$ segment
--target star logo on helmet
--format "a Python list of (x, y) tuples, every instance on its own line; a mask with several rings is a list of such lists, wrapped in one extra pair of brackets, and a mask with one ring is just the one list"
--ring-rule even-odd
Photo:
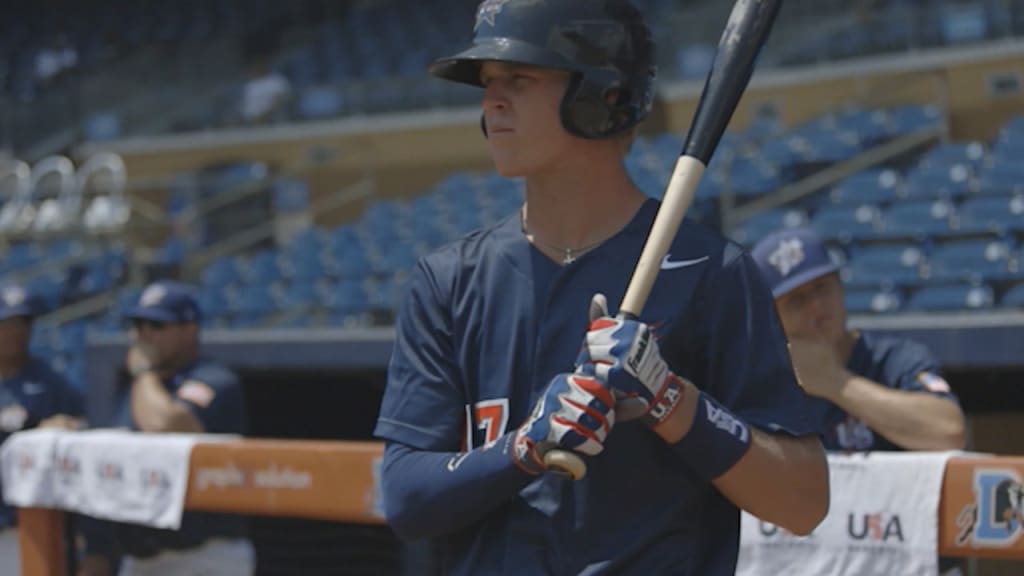
[(495, 24), (495, 17), (502, 11), (503, 7), (510, 0), (485, 0), (479, 7), (477, 14), (474, 30), (478, 29), (483, 21), (493, 27)]

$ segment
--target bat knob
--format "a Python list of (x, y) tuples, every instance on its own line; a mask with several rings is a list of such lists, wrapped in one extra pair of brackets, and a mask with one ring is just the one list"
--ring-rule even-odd
[(586, 475), (586, 465), (580, 457), (572, 453), (560, 450), (550, 450), (544, 455), (543, 460), (545, 467), (549, 470), (569, 477), (574, 480), (580, 480)]

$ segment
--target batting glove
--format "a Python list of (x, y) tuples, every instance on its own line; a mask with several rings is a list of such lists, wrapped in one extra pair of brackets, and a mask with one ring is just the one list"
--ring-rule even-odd
[(604, 295), (596, 293), (590, 305), (590, 325), (577, 361), (576, 373), (591, 376), (609, 385), (616, 394), (620, 421), (643, 417), (649, 426), (654, 427), (668, 419), (682, 399), (685, 388), (682, 379), (671, 371), (661, 356), (655, 335), (647, 324), (638, 321), (610, 317)]
[(614, 397), (605, 384), (587, 376), (567, 373), (558, 375), (551, 380), (547, 388), (535, 404), (530, 416), (516, 432), (514, 438), (513, 458), (516, 464), (531, 474), (539, 474), (545, 470), (543, 459), (545, 452), (555, 448), (562, 448), (593, 456), (603, 451), (603, 444), (615, 421)]

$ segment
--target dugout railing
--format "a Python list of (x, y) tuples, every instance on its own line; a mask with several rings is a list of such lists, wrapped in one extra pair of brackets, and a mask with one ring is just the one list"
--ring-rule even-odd
[[(271, 440), (243, 439), (197, 443), (192, 449), (185, 509), (319, 519), (368, 524), (385, 523), (379, 495), (378, 472), (383, 445), (376, 442)], [(1024, 457), (971, 454), (951, 457), (945, 471), (938, 517), (940, 554), (948, 556), (1012, 559), (1024, 559), (1024, 528), (1021, 524), (1024, 502), (1013, 498), (1014, 489), (1019, 496), (1024, 475)], [(64, 511), (58, 509), (22, 508), (18, 513), (22, 576), (65, 576), (66, 567)], [(1005, 528), (996, 538), (980, 539), (971, 531), (982, 526)]]

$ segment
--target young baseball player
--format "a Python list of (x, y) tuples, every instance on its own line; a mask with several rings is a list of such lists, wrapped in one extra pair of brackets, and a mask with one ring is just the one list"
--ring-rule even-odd
[[(769, 290), (747, 254), (712, 231), (687, 221), (673, 242), (639, 322), (614, 317), (659, 205), (632, 185), (623, 163), (634, 128), (650, 110), (654, 76), (653, 42), (640, 14), (625, 0), (488, 0), (478, 7), (473, 46), (432, 66), (435, 76), (482, 87), (482, 129), (498, 174), (525, 179), (525, 203), (517, 214), (436, 251), (416, 264), (396, 325), (396, 338), (376, 434), (386, 441), (382, 475), (385, 510), (391, 525), (403, 539), (434, 539), (444, 574), (643, 574), (726, 575), (735, 572), (740, 507), (804, 535), (818, 525), (828, 508), (827, 463), (794, 375)], [(575, 452), (586, 460), (588, 474), (576, 481), (545, 468), (543, 455), (553, 448)], [(617, 408), (616, 397), (629, 398), (631, 409)]]

